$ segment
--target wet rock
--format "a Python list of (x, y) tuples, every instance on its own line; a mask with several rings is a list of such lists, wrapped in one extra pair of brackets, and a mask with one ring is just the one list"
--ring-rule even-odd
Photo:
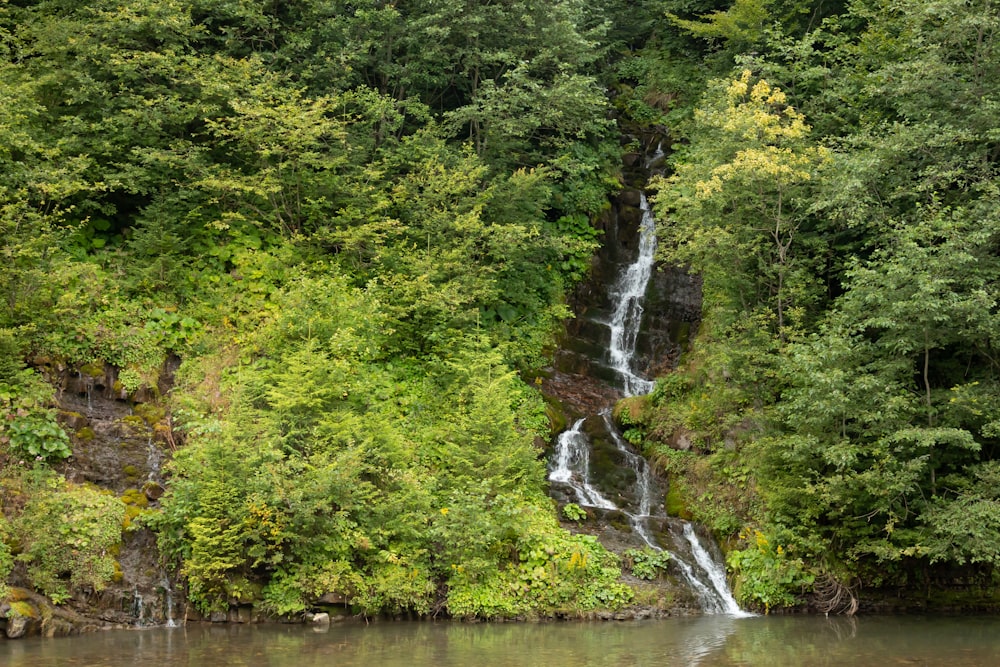
[(638, 206), (622, 206), (619, 210), (618, 215), (620, 223), (625, 227), (619, 230), (619, 238), (630, 246), (638, 244), (638, 237), (637, 230), (642, 218), (642, 213)]
[(15, 613), (7, 618), (6, 636), (11, 639), (21, 638), (30, 634), (35, 634), (39, 625), (37, 620)]
[(142, 488), (143, 493), (149, 501), (156, 501), (164, 495), (166, 489), (159, 483), (150, 481), (145, 483)]
[(341, 604), (347, 604), (347, 599), (343, 594), (332, 592), (328, 592), (321, 596), (317, 601), (318, 604), (328, 605)]
[(675, 450), (686, 451), (691, 450), (694, 443), (693, 434), (686, 429), (680, 428), (673, 433), (668, 442), (669, 446)]
[(626, 207), (639, 208), (641, 204), (641, 198), (642, 194), (640, 190), (636, 189), (624, 189), (618, 196), (618, 201), (621, 206)]
[(229, 622), (233, 623), (246, 624), (256, 622), (254, 611), (252, 606), (246, 605), (242, 605), (230, 608), (229, 613)]
[(59, 412), (60, 420), (66, 429), (74, 431), (78, 431), (89, 426), (89, 420), (82, 414), (78, 412), (64, 410)]
[(548, 378), (544, 378), (541, 385), (542, 391), (547, 395), (556, 396), (568, 415), (579, 415), (596, 413), (605, 406), (614, 402), (620, 395), (617, 391), (608, 385), (587, 375), (555, 371)]
[(58, 616), (52, 616), (44, 626), (41, 633), (46, 637), (61, 637), (77, 635), (91, 627), (91, 623), (85, 621), (81, 622), (74, 622), (69, 619)]
[(108, 626), (100, 621), (81, 615), (68, 606), (55, 606), (43, 596), (24, 588), (10, 587), (10, 601), (0, 606), (0, 614), (6, 622), (0, 624), (5, 635), (11, 639), (41, 635), (52, 637), (74, 635)]

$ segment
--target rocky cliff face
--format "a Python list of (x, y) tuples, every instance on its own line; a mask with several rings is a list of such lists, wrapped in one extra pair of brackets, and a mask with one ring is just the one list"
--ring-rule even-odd
[[(613, 307), (608, 301), (607, 285), (613, 282), (622, 266), (634, 260), (638, 251), (641, 196), (651, 176), (662, 173), (664, 155), (662, 148), (667, 142), (666, 133), (650, 130), (624, 135), (622, 142), (639, 149), (624, 154), (621, 179), (625, 187), (612, 201), (609, 211), (596, 223), (603, 233), (602, 246), (594, 256), (589, 277), (571, 294), (570, 304), (576, 317), (568, 322), (554, 359), (551, 376), (544, 383), (545, 392), (561, 400), (571, 414), (591, 413), (593, 405), (608, 404), (608, 389), (601, 382), (614, 380), (601, 362), (608, 348), (608, 320)], [(643, 321), (637, 346), (637, 371), (649, 378), (661, 375), (675, 366), (682, 351), (687, 347), (700, 318), (702, 296), (700, 279), (690, 275), (682, 268), (658, 264), (645, 295)]]
[[(76, 590), (73, 597), (53, 616), (41, 597), (24, 592), (17, 596), (25, 620), (7, 628), (7, 633), (73, 634), (82, 630), (111, 626), (167, 625), (180, 611), (180, 596), (175, 594), (175, 586), (160, 560), (154, 535), (140, 524), (143, 513), (156, 508), (164, 490), (163, 464), (170, 458), (175, 442), (163, 397), (169, 392), (180, 360), (172, 356), (164, 364), (157, 387), (145, 387), (131, 393), (123, 389), (114, 366), (90, 364), (75, 369), (42, 360), (36, 366), (57, 389), (60, 423), (71, 439), (72, 456), (54, 467), (70, 482), (91, 485), (120, 498), (126, 506), (121, 545), (115, 555), (119, 566), (113, 582), (102, 590)], [(15, 568), (14, 583), (19, 584), (18, 573)]]

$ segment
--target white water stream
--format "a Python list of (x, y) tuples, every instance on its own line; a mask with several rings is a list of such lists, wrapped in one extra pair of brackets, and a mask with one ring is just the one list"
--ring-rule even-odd
[(729, 590), (724, 569), (721, 564), (712, 558), (701, 542), (690, 523), (684, 523), (683, 532), (684, 537), (690, 545), (692, 554), (696, 563), (707, 576), (712, 589), (711, 602), (719, 606), (717, 612), (737, 616), (753, 616), (741, 609)]
[(161, 580), (160, 586), (163, 592), (164, 598), (165, 627), (170, 628), (178, 627), (178, 623), (174, 620), (174, 608), (173, 591), (171, 587), (170, 580), (165, 574)]
[[(583, 428), (587, 418), (579, 419), (558, 437), (549, 480), (569, 486), (581, 506), (619, 511), (628, 516), (633, 529), (649, 547), (658, 551), (663, 550), (649, 530), (647, 522), (654, 514), (652, 473), (647, 461), (627, 444), (617, 430), (608, 407), (599, 414), (604, 426), (626, 465), (635, 473), (638, 501), (635, 511), (628, 511), (602, 494), (590, 481), (590, 440)], [(655, 383), (640, 376), (634, 368), (636, 349), (643, 312), (642, 305), (655, 262), (655, 221), (646, 199), (642, 194), (639, 250), (636, 260), (627, 266), (609, 290), (610, 299), (615, 308), (607, 325), (610, 330), (608, 354), (609, 365), (619, 379), (624, 396), (642, 395), (651, 392)], [(669, 554), (706, 614), (748, 615), (739, 608), (727, 586), (724, 567), (711, 556), (690, 524), (682, 522), (685, 550), (691, 553), (683, 555), (676, 549)]]
[(618, 509), (617, 505), (603, 496), (589, 481), (589, 463), (590, 445), (588, 437), (581, 429), (586, 420), (581, 418), (569, 429), (563, 432), (558, 436), (552, 470), (549, 475), (549, 481), (564, 483), (572, 488), (580, 505), (612, 510)]
[(615, 308), (609, 325), (610, 329), (609, 358), (611, 366), (621, 379), (625, 396), (646, 395), (653, 389), (654, 383), (636, 374), (633, 368), (636, 346), (642, 320), (644, 296), (654, 267), (656, 243), (654, 217), (643, 193), (640, 204), (641, 213), (639, 251), (635, 262), (627, 266), (610, 290), (610, 296)]

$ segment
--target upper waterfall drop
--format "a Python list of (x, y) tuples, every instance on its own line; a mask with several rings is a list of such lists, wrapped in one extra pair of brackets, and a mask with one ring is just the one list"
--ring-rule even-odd
[(643, 395), (652, 391), (656, 383), (638, 375), (633, 367), (643, 312), (643, 301), (654, 268), (656, 244), (655, 220), (644, 192), (640, 197), (640, 209), (642, 213), (639, 230), (639, 249), (637, 259), (624, 270), (610, 290), (610, 296), (615, 306), (610, 322), (609, 363), (621, 380), (623, 392), (628, 396)]

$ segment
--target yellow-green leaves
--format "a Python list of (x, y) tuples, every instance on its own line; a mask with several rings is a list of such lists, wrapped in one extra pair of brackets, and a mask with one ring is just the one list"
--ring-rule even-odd
[(736, 134), (751, 142), (777, 143), (784, 139), (802, 139), (810, 132), (802, 115), (790, 106), (785, 93), (761, 78), (754, 83), (751, 71), (744, 69), (738, 78), (729, 83), (726, 93), (726, 107), (721, 113), (711, 108), (696, 110), (696, 119), (709, 125), (718, 126), (727, 132)]
[(830, 150), (812, 143), (804, 116), (789, 104), (785, 92), (745, 70), (729, 82), (716, 81), (695, 117), (697, 138), (678, 161), (673, 175), (661, 182), (657, 208), (669, 223), (660, 227), (665, 259), (687, 264), (703, 275), (708, 303), (730, 310), (736, 304), (765, 308), (774, 312), (777, 331), (782, 338), (788, 335), (787, 327), (796, 323), (799, 305), (810, 299), (813, 288), (800, 270), (804, 265), (798, 250), (801, 243), (800, 230), (809, 222), (813, 183), (831, 161)]
[(754, 81), (750, 70), (744, 70), (739, 77), (731, 82), (726, 90), (725, 106), (713, 105), (697, 110), (695, 116), (697, 122), (721, 132), (734, 146), (735, 151), (730, 160), (713, 168), (708, 179), (696, 181), (695, 188), (699, 199), (705, 199), (722, 192), (726, 182), (731, 180), (754, 181), (759, 179), (778, 186), (810, 180), (815, 172), (829, 160), (830, 153), (825, 147), (804, 145), (810, 129), (801, 114), (788, 104), (785, 93), (763, 80)]
[(668, 12), (667, 17), (676, 25), (696, 37), (707, 39), (720, 39), (739, 47), (744, 47), (761, 39), (763, 35), (763, 27), (770, 17), (770, 0), (736, 0), (727, 11), (716, 11), (702, 16), (700, 21), (683, 19)]

